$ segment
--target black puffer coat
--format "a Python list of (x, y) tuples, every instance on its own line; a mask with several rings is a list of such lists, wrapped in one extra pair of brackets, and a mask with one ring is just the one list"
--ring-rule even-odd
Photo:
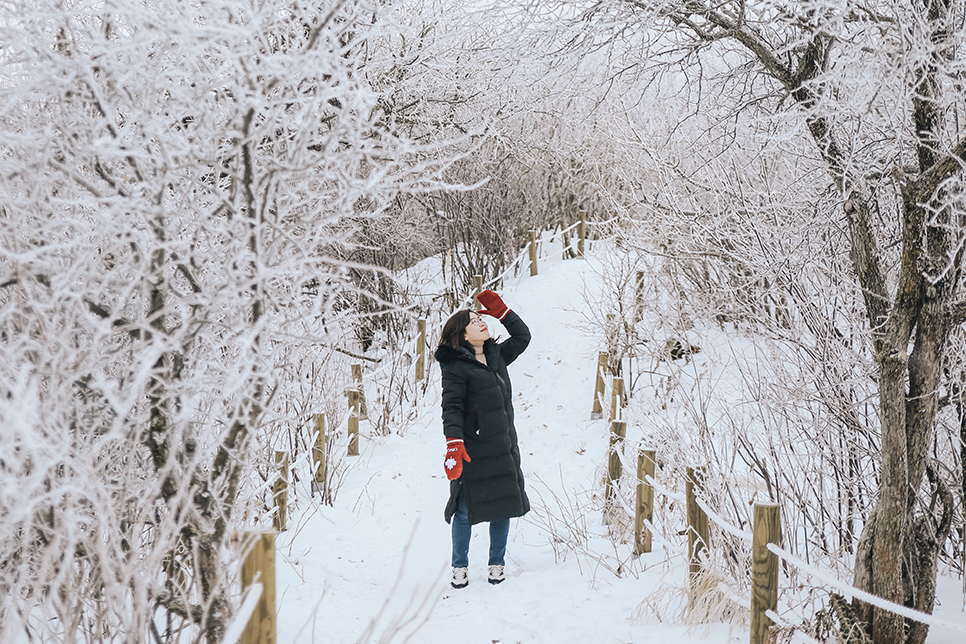
[(487, 365), (480, 363), (468, 349), (463, 348), (458, 351), (446, 346), (439, 346), (434, 355), (442, 371), (442, 407), (443, 429), (446, 438), (462, 438), (471, 462), (464, 462), (461, 478), (451, 482), (450, 497), (445, 510), (445, 519), (449, 523), (456, 509), (457, 499), (461, 491), (467, 504), (470, 524), (522, 516), (529, 511), (530, 505), (525, 492), (512, 404), (512, 390), (506, 367), (525, 350), (531, 339), (530, 331), (517, 314), (510, 311), (502, 322), (512, 337), (499, 344), (491, 339), (485, 341), (483, 347)]

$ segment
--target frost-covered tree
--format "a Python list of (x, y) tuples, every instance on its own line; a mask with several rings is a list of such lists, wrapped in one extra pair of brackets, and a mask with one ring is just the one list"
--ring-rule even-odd
[[(798, 160), (799, 189), (813, 192), (817, 206), (826, 201), (816, 189), (815, 169), (823, 170), (836, 209), (827, 216), (844, 226), (849, 267), (864, 304), (863, 317), (849, 320), (864, 336), (877, 400), (879, 427), (878, 491), (859, 543), (855, 565), (855, 585), (884, 598), (928, 612), (933, 608), (938, 557), (947, 539), (954, 508), (933, 448), (938, 416), (961, 389), (956, 330), (966, 322), (962, 261), (966, 248), (966, 209), (963, 204), (966, 90), (962, 85), (964, 5), (947, 0), (789, 3), (603, 0), (580, 5), (571, 42), (589, 52), (605, 47), (612, 55), (612, 80), (644, 79), (682, 107), (678, 127), (702, 126), (707, 149), (746, 146), (748, 164), (764, 164), (764, 151), (781, 149)], [(749, 176), (747, 167), (734, 167), (721, 175), (717, 187), (695, 181), (681, 195), (693, 206), (698, 191), (712, 200), (731, 192), (733, 207), (752, 217), (731, 240), (750, 239), (763, 204), (736, 192), (734, 179)], [(876, 643), (924, 642), (927, 627), (911, 621), (907, 632), (902, 618), (886, 610), (863, 606), (872, 638)], [(758, 196), (797, 207), (803, 195), (771, 191), (781, 184), (790, 189), (795, 183), (762, 177)], [(714, 163), (698, 151), (674, 167), (682, 176), (695, 178), (695, 160)], [(695, 209), (694, 225), (715, 224)], [(708, 212), (723, 204), (705, 203)]]
[(39, 641), (221, 641), (237, 598), (231, 567), (240, 550), (237, 530), (259, 520), (253, 443), (277, 424), (304, 420), (280, 416), (278, 398), (300, 388), (298, 360), (322, 360), (327, 346), (343, 342), (353, 311), (337, 305), (352, 288), (343, 260), (352, 217), (379, 217), (395, 196), (436, 187), (448, 146), (437, 139), (415, 142), (385, 126), (363, 71), (369, 38), (381, 28), (378, 2), (347, 0), (263, 2), (161, 0), (77, 2), (11, 0), (0, 4), (0, 413), (0, 640), (23, 633)]
[(467, 136), (463, 155), (444, 175), (452, 185), (474, 186), (473, 191), (448, 189), (399, 201), (394, 208), (393, 226), (373, 229), (371, 237), (389, 243), (367, 244), (388, 263), (420, 259), (418, 252), (452, 252), (449, 275), (452, 289), (464, 294), (476, 273), (488, 279), (500, 273), (525, 244), (530, 232), (573, 222), (580, 206), (598, 215), (598, 187), (601, 165), (611, 171), (613, 159), (606, 158), (611, 142), (598, 134), (594, 102), (580, 99), (586, 74), (561, 65), (552, 57), (525, 44), (534, 24), (498, 3), (464, 3), (451, 0), (396, 0), (385, 9), (399, 26), (373, 46), (383, 54), (366, 67), (367, 78), (379, 93), (380, 118), (396, 131), (419, 141), (436, 136)]

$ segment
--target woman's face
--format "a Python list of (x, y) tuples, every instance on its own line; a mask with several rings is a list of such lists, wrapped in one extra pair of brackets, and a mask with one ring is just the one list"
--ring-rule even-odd
[(470, 317), (470, 323), (466, 326), (464, 336), (467, 342), (471, 344), (481, 344), (490, 337), (487, 325), (480, 315), (471, 312)]

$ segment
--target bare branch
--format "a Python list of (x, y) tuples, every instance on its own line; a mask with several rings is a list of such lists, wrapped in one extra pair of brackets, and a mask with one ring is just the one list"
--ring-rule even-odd
[(177, 596), (166, 590), (158, 593), (156, 600), (158, 604), (166, 610), (170, 612), (199, 625), (204, 619), (205, 615), (205, 611), (203, 607), (195, 604), (189, 604), (184, 598)]

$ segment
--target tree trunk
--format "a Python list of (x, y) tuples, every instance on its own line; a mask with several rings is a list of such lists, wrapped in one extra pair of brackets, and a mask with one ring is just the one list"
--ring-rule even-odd
[[(882, 421), (881, 438), (882, 457), (874, 533), (871, 540), (871, 557), (875, 564), (871, 571), (871, 593), (902, 605), (904, 598), (902, 579), (902, 563), (907, 506), (906, 491), (909, 487), (908, 468), (906, 454), (905, 361), (895, 355), (889, 355), (881, 361), (879, 389)], [(903, 619), (893, 613), (875, 607), (872, 611), (871, 633), (874, 644), (897, 644), (904, 640)]]

